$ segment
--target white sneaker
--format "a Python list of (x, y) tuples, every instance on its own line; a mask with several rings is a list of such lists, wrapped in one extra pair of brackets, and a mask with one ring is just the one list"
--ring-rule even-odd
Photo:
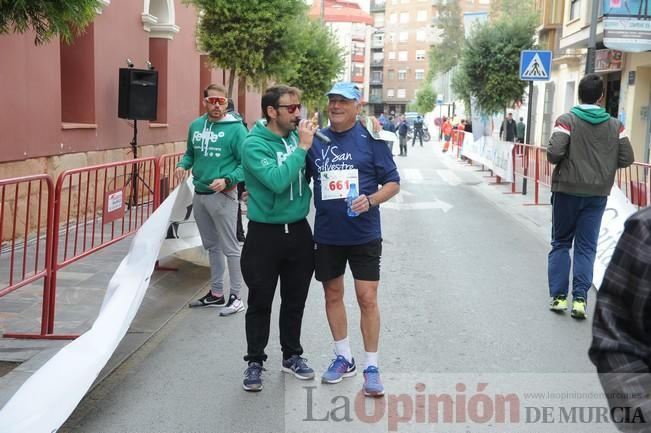
[(228, 316), (244, 310), (245, 308), (242, 300), (238, 298), (234, 295), (230, 295), (227, 305), (224, 307), (220, 313), (220, 316)]

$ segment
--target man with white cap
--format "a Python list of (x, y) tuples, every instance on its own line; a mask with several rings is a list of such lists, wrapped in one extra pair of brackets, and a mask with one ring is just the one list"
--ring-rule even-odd
[[(351, 269), (361, 316), (361, 331), (366, 354), (363, 391), (368, 396), (382, 396), (384, 391), (378, 368), (378, 350), (380, 322), (377, 294), (380, 278), (380, 261), (382, 246), (379, 205), (398, 193), (400, 178), (390, 151), (384, 141), (376, 139), (357, 119), (361, 108), (359, 89), (351, 82), (338, 82), (328, 93), (328, 115), (331, 125), (320, 132), (331, 140), (327, 143), (316, 136), (308, 153), (308, 162), (314, 181), (314, 200), (316, 211), (314, 231), (315, 249), (315, 278), (323, 283), (328, 322), (334, 339), (336, 356), (322, 377), (323, 383), (335, 383), (356, 374), (356, 366), (348, 339), (347, 320), (344, 302), (344, 275), (347, 262)], [(349, 193), (351, 189), (359, 192), (357, 199)]]

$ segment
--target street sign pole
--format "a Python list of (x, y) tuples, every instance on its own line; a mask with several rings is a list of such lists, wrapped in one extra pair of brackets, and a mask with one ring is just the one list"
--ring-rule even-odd
[(588, 45), (588, 49), (586, 59), (585, 74), (594, 73), (595, 66), (596, 36), (596, 31), (598, 18), (599, 6), (599, 1), (594, 1), (592, 5), (592, 10), (590, 27)]
[[(531, 123), (533, 106), (532, 102), (533, 88), (533, 81), (529, 81), (529, 89), (527, 98), (528, 100), (527, 121), (526, 125), (525, 142), (526, 145), (530, 144), (531, 135)], [(524, 170), (524, 173), (522, 185), (522, 194), (525, 195), (527, 194), (527, 171), (528, 167), (524, 160), (525, 156), (529, 153), (525, 150), (522, 154)]]
[[(525, 132), (525, 145), (531, 145), (531, 127), (533, 104), (533, 81), (550, 81), (552, 57), (552, 52), (545, 50), (523, 50), (521, 53), (520, 68), (520, 80), (529, 81), (527, 120)], [(526, 196), (527, 188), (528, 163), (527, 158), (529, 155), (529, 148), (525, 147), (522, 155), (524, 174), (523, 172), (522, 194)]]

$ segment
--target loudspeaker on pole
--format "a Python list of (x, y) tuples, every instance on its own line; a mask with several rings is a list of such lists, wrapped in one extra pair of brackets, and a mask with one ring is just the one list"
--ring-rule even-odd
[(137, 120), (156, 120), (157, 104), (158, 71), (152, 70), (129, 68), (120, 68), (119, 73), (119, 87), (118, 118)]

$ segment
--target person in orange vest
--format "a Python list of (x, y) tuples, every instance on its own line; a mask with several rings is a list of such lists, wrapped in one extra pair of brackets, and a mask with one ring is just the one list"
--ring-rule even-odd
[(443, 117), (442, 132), (445, 143), (442, 151), (447, 152), (449, 147), (451, 136), (453, 131), (453, 127), (449, 119), (445, 117)]

